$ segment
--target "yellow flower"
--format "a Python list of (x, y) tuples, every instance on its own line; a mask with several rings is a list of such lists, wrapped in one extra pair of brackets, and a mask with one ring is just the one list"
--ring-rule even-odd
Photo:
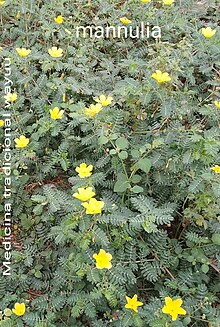
[(62, 118), (64, 111), (65, 110), (59, 110), (59, 108), (57, 107), (52, 108), (54, 109), (50, 109), (50, 114), (51, 118), (55, 120), (60, 119)]
[(121, 19), (120, 17), (120, 21), (125, 25), (131, 24), (133, 22), (126, 17), (122, 17)]
[(167, 82), (171, 80), (171, 78), (167, 72), (162, 73), (160, 70), (156, 70), (156, 72), (151, 75), (158, 83), (162, 83)]
[(88, 177), (91, 176), (92, 173), (90, 172), (93, 170), (93, 166), (92, 165), (88, 165), (88, 167), (86, 163), (81, 163), (80, 166), (75, 168), (75, 171), (78, 172), (79, 177), (82, 178)]
[(110, 261), (112, 260), (112, 255), (110, 253), (106, 253), (106, 251), (102, 249), (101, 248), (98, 254), (93, 254), (93, 257), (96, 261), (96, 268), (99, 269), (105, 269), (103, 268), (109, 269), (113, 266), (112, 265)]
[(88, 201), (90, 202), (86, 202), (82, 203), (82, 205), (85, 209), (86, 207), (86, 214), (97, 214), (101, 213), (101, 211), (104, 206), (104, 202), (102, 201), (98, 201), (94, 198), (92, 198)]
[(103, 106), (107, 106), (111, 104), (113, 99), (111, 96), (107, 96), (106, 98), (106, 96), (102, 94), (99, 98), (95, 98), (95, 100), (96, 102), (101, 104)]
[(92, 191), (92, 187), (88, 187), (86, 188), (78, 188), (78, 193), (74, 193), (73, 196), (74, 197), (82, 201), (87, 201), (94, 196), (95, 196), (95, 192)]
[(4, 120), (0, 120), (0, 127), (3, 127), (4, 125)]
[(0, 1), (0, 6), (4, 4), (6, 2), (1, 0)]
[(29, 141), (30, 140), (23, 135), (19, 136), (21, 137), (15, 139), (16, 147), (21, 148), (26, 147), (28, 145)]
[(220, 101), (216, 101), (218, 100), (214, 101), (214, 105), (219, 109), (220, 109)]
[(11, 102), (15, 102), (17, 99), (17, 93), (9, 93), (4, 96), (4, 97), (6, 101)]
[(127, 296), (126, 295), (127, 305), (126, 303), (125, 308), (134, 310), (134, 311), (138, 313), (138, 309), (137, 308), (138, 306), (142, 306), (143, 304), (142, 302), (138, 301), (137, 300), (137, 296), (136, 294), (131, 298)]
[(22, 48), (16, 48), (16, 50), (19, 56), (24, 57), (28, 56), (31, 52), (31, 50), (30, 49)]
[(86, 115), (90, 117), (93, 117), (94, 116), (102, 110), (102, 106), (101, 103), (96, 103), (98, 104), (93, 105), (95, 104), (92, 104), (88, 107), (90, 108), (85, 108), (84, 112), (85, 114)]
[(50, 49), (48, 49), (48, 52), (51, 56), (56, 58), (59, 57), (63, 56), (63, 50), (61, 48), (53, 47)]
[(215, 165), (215, 166), (211, 168), (215, 173), (220, 174), (220, 166), (219, 165)]
[(56, 17), (55, 16), (54, 20), (56, 23), (61, 24), (63, 23), (64, 17), (62, 15), (60, 15)]
[(25, 309), (25, 304), (23, 303), (15, 303), (13, 310), (12, 308), (13, 313), (17, 315), (17, 316), (21, 316), (24, 315), (26, 308)]
[(173, 321), (175, 321), (177, 319), (178, 315), (186, 315), (186, 311), (182, 308), (181, 307), (183, 300), (179, 298), (175, 300), (171, 300), (173, 299), (169, 297), (165, 297), (165, 306), (162, 308), (162, 312), (167, 314), (171, 315)]
[(162, 0), (165, 5), (170, 5), (174, 3), (176, 1), (174, 0)]
[(151, 2), (151, 0), (139, 0), (143, 3), (147, 3)]
[(207, 28), (202, 28), (202, 33), (205, 38), (210, 38), (214, 36), (216, 32), (216, 30), (211, 28), (212, 27), (205, 27)]

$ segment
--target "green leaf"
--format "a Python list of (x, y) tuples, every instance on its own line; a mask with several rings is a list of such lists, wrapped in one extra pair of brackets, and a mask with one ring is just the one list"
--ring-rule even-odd
[(12, 314), (12, 313), (11, 309), (7, 308), (4, 310), (4, 314), (6, 317), (10, 317)]
[(112, 140), (114, 140), (118, 138), (118, 135), (114, 133), (110, 136), (111, 141)]
[(212, 242), (217, 245), (220, 245), (220, 234), (216, 233), (212, 235)]
[(114, 149), (112, 149), (109, 151), (110, 155), (114, 155), (118, 152)]
[(127, 190), (130, 186), (129, 182), (128, 181), (124, 182), (121, 182), (120, 180), (116, 182), (114, 186), (114, 192), (123, 192)]
[(116, 182), (114, 186), (114, 192), (123, 192), (127, 190), (130, 186), (130, 184), (125, 174), (119, 174)]
[(52, 68), (53, 68), (54, 64), (54, 62), (49, 62), (51, 61), (47, 62), (49, 61), (44, 61), (41, 67), (42, 67), (42, 71), (45, 72), (46, 72)]
[(121, 151), (118, 155), (120, 159), (122, 159), (123, 160), (128, 158), (128, 154), (127, 151)]
[(155, 320), (154, 320), (151, 326), (154, 327), (165, 327), (166, 325), (165, 326), (165, 321), (161, 319), (157, 319)]
[(164, 140), (160, 138), (156, 139), (155, 139), (152, 144), (152, 148), (157, 148), (161, 146), (163, 143), (164, 145)]
[(104, 136), (99, 137), (98, 142), (101, 146), (102, 145), (108, 143), (108, 141), (109, 141), (107, 137), (103, 135)]
[(201, 268), (202, 272), (206, 274), (209, 270), (209, 266), (206, 264), (202, 264)]
[(130, 190), (135, 193), (140, 193), (144, 191), (145, 190), (141, 187), (136, 185)]
[(69, 166), (69, 162), (67, 158), (61, 158), (60, 161), (61, 166), (64, 171), (68, 171), (67, 170)]
[(41, 278), (42, 277), (42, 273), (40, 271), (36, 271), (34, 275), (36, 278)]
[(185, 164), (189, 164), (191, 161), (192, 156), (192, 152), (193, 151), (189, 150), (185, 152), (183, 156), (183, 163)]
[(131, 154), (132, 158), (136, 159), (140, 157), (140, 152), (137, 150), (131, 150)]
[(145, 158), (142, 158), (134, 165), (135, 169), (140, 169), (146, 173), (148, 173), (150, 171), (151, 165), (151, 161), (149, 159)]
[(136, 174), (134, 175), (133, 175), (131, 179), (132, 183), (137, 183), (141, 181), (142, 177), (140, 175)]
[(28, 182), (29, 178), (29, 176), (28, 175), (24, 175), (20, 177), (20, 181), (25, 184), (26, 183)]
[(124, 137), (121, 137), (117, 139), (116, 142), (116, 146), (120, 149), (126, 149), (129, 145), (129, 144), (128, 140)]
[(170, 99), (164, 102), (163, 103), (161, 107), (160, 112), (163, 117), (170, 117), (173, 110), (174, 110), (175, 106), (175, 101), (172, 99)]
[(54, 66), (54, 67), (57, 71), (61, 71), (63, 66), (63, 64), (61, 62), (57, 61)]
[(189, 317), (185, 317), (183, 320), (183, 325), (185, 326), (189, 325), (190, 321), (191, 323), (191, 318)]

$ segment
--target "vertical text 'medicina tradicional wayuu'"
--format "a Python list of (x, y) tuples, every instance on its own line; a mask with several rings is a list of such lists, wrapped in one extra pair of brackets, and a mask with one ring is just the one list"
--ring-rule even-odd
[[(2, 264), (3, 266), (3, 276), (11, 275), (11, 252), (12, 244), (11, 240), (12, 232), (12, 214), (11, 191), (12, 183), (11, 174), (11, 145), (12, 141), (11, 138), (11, 114), (8, 110), (12, 104), (9, 101), (5, 100), (5, 109), (2, 113), (2, 117), (4, 120), (4, 133), (3, 156), (3, 165), (2, 169), (4, 173), (4, 184), (3, 188), (4, 208), (4, 236), (3, 236), (4, 256)], [(4, 94), (11, 93), (11, 86), (14, 84), (10, 78), (11, 74), (11, 62), (10, 58), (4, 58)]]

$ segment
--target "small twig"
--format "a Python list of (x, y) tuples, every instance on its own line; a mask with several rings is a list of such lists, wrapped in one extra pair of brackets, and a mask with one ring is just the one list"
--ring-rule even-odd
[(220, 273), (220, 269), (215, 265), (216, 264), (210, 263), (210, 265), (213, 269), (219, 273)]
[(212, 64), (212, 68), (220, 77), (220, 71), (218, 71)]
[(172, 279), (176, 279), (175, 278), (166, 266), (163, 266), (163, 267), (168, 274)]
[(183, 228), (178, 238), (178, 240), (180, 240), (182, 236), (182, 235), (187, 227), (190, 223), (189, 221), (185, 223), (184, 222)]

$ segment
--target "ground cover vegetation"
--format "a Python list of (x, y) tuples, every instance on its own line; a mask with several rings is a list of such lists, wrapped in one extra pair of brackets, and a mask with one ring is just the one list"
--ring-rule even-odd
[[(37, 327), (102, 327), (106, 326), (119, 327), (217, 327), (220, 323), (219, 301), (220, 237), (219, 215), (220, 211), (220, 50), (219, 1), (174, 0), (104, 0), (0, 1), (0, 16), (1, 28), (0, 45), (2, 90), (4, 86), (4, 57), (11, 60), (11, 91), (1, 95), (0, 139), (2, 151), (1, 160), (4, 164), (4, 141), (6, 127), (11, 128), (11, 198), (13, 231), (12, 236), (11, 275), (0, 277), (0, 326)], [(102, 37), (101, 30), (96, 29), (97, 35), (76, 37), (75, 26), (122, 26), (128, 30), (140, 26), (142, 21), (150, 29), (149, 37)], [(154, 38), (151, 34), (154, 25), (161, 27), (161, 38)], [(1, 169), (1, 193), (4, 193), (4, 171)], [(11, 113), (11, 127), (4, 117), (6, 113)], [(4, 197), (0, 209), (4, 217), (5, 208)], [(0, 235), (4, 238), (4, 218)], [(2, 246), (0, 253), (3, 258), (5, 250)]]

